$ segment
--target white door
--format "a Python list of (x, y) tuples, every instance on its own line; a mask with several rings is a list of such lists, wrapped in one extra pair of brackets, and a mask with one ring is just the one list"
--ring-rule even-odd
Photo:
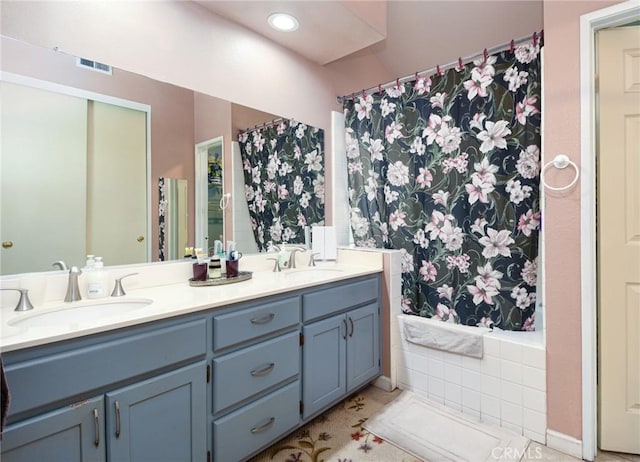
[(640, 453), (640, 27), (621, 27), (598, 32), (599, 122), (598, 171), (598, 258), (599, 288), (599, 356), (598, 369), (599, 403), (599, 445), (601, 449), (629, 453)]
[(0, 275), (53, 270), (52, 262), (64, 259), (68, 265), (80, 265), (84, 260), (85, 247), (86, 173), (86, 138), (87, 100), (10, 83), (2, 82), (0, 88), (2, 105), (0, 122), (2, 130), (0, 170), (0, 239), (3, 245), (0, 251)]
[(94, 101), (89, 101), (87, 172), (87, 253), (102, 256), (106, 265), (138, 263), (148, 261), (147, 252), (147, 184), (145, 179), (147, 175), (146, 158), (147, 147), (146, 122), (146, 112)]

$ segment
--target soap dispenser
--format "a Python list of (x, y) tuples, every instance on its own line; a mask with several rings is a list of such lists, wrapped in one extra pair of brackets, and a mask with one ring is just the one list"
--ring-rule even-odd
[(95, 259), (94, 255), (90, 255), (87, 255), (87, 257), (84, 269), (83, 267), (82, 269), (84, 271), (90, 271), (94, 269), (95, 267)]
[(107, 279), (106, 272), (104, 269), (104, 264), (101, 257), (95, 257), (95, 263), (92, 271), (87, 272), (87, 298), (92, 299), (102, 298), (107, 296)]

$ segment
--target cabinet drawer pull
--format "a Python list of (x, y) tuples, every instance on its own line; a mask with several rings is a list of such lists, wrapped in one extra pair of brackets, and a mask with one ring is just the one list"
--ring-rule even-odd
[(94, 445), (95, 447), (99, 447), (100, 443), (100, 437), (99, 416), (98, 411), (97, 409), (93, 409), (94, 427), (95, 436), (94, 437)]
[(255, 427), (250, 430), (252, 434), (255, 434), (260, 433), (265, 431), (271, 427), (275, 421), (275, 417), (271, 417), (268, 422), (267, 422), (261, 426)]
[(351, 330), (349, 334), (349, 337), (353, 337), (354, 331), (354, 323), (352, 318), (350, 317), (349, 316), (350, 327), (351, 325)]
[(347, 340), (347, 331), (348, 333), (347, 323), (346, 319), (343, 319), (342, 321), (344, 325), (344, 332), (343, 339)]
[(275, 315), (275, 313), (268, 313), (270, 314), (261, 317), (255, 318), (253, 318), (249, 321), (253, 324), (265, 324), (270, 322), (274, 319)]
[(120, 410), (119, 402), (117, 400), (114, 402), (115, 414), (115, 426), (116, 424), (115, 433), (115, 438), (119, 438), (121, 431)]
[(259, 376), (263, 376), (269, 373), (274, 369), (275, 363), (270, 363), (270, 364), (262, 368), (263, 369), (255, 370), (251, 371), (250, 374), (255, 377)]

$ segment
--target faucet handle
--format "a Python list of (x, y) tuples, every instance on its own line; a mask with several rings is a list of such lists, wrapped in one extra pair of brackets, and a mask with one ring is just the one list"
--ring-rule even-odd
[(269, 260), (273, 260), (274, 261), (274, 265), (273, 272), (281, 272), (281, 269), (279, 261), (279, 257), (270, 257), (266, 258)]
[(14, 290), (20, 292), (20, 297), (18, 302), (14, 310), (17, 311), (26, 311), (31, 310), (34, 308), (28, 296), (28, 289), (20, 288), (1, 288), (0, 290)]
[(319, 256), (321, 254), (319, 253), (311, 253), (310, 256), (308, 266), (311, 267), (315, 267), (316, 265), (315, 256)]
[(132, 273), (124, 275), (119, 278), (116, 278), (114, 288), (111, 294), (111, 297), (117, 297), (126, 295), (126, 293), (123, 288), (122, 284), (122, 280), (127, 277), (139, 274), (139, 273), (135, 272), (137, 273)]

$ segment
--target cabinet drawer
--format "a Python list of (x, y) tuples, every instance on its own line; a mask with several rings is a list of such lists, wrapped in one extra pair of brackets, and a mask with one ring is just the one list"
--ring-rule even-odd
[(298, 374), (300, 350), (299, 341), (299, 334), (297, 331), (214, 359), (213, 364), (213, 380), (214, 384), (213, 407), (214, 414), (227, 408), (266, 389)]
[(271, 394), (248, 405), (214, 422), (213, 427), (214, 461), (239, 461), (245, 459), (256, 451), (269, 444), (295, 427), (299, 422), (300, 383), (296, 381)]
[(228, 313), (214, 316), (213, 321), (213, 346), (215, 351), (256, 338), (299, 323), (300, 317), (300, 298), (296, 296)]
[(341, 311), (347, 308), (357, 306), (375, 300), (379, 297), (379, 292), (378, 277), (377, 277), (328, 288), (323, 288), (315, 292), (302, 295), (303, 311), (303, 322), (305, 322)]
[(142, 333), (115, 336), (111, 339), (102, 339), (94, 344), (56, 354), (52, 354), (34, 359), (6, 365), (6, 374), (11, 393), (11, 414), (13, 415), (100, 388), (194, 358), (204, 356), (206, 349), (206, 319), (200, 319), (168, 327), (160, 328)]

